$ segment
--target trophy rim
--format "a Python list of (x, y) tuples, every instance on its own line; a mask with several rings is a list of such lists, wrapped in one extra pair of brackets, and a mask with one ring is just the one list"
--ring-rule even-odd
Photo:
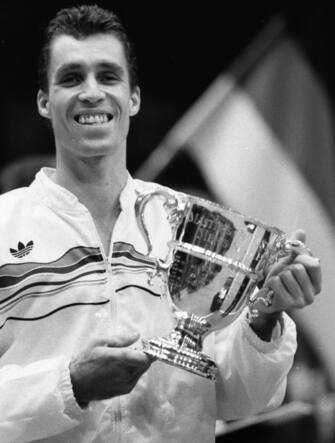
[(264, 228), (276, 234), (287, 236), (286, 232), (282, 229), (278, 227), (268, 223), (262, 219), (251, 216), (248, 216), (237, 210), (223, 204), (219, 203), (200, 197), (194, 195), (181, 192), (176, 192), (183, 196), (186, 204), (191, 200), (193, 204), (194, 203), (204, 203), (208, 207), (212, 208), (216, 208), (220, 211), (225, 210), (232, 214), (240, 217), (244, 220), (250, 221), (256, 225)]

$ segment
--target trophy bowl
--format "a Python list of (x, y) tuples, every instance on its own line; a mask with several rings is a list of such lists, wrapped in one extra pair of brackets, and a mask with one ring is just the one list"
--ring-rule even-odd
[[(260, 299), (266, 304), (267, 300), (261, 297), (257, 297), (255, 289), (262, 284), (266, 269), (280, 258), (304, 247), (302, 242), (289, 240), (283, 231), (210, 201), (186, 194), (169, 192), (164, 189), (159, 189), (138, 195), (135, 205), (136, 221), (147, 243), (147, 257), (154, 262), (155, 272), (148, 275), (148, 281), (158, 275), (163, 279), (170, 307), (175, 319), (175, 327), (167, 337), (158, 337), (143, 341), (143, 351), (164, 362), (215, 381), (216, 363), (201, 350), (204, 337), (214, 331), (225, 327), (235, 320), (246, 306), (251, 306)], [(169, 251), (164, 261), (152, 255), (152, 243), (145, 219), (145, 207), (152, 198), (161, 198), (171, 226), (171, 238), (168, 243)]]

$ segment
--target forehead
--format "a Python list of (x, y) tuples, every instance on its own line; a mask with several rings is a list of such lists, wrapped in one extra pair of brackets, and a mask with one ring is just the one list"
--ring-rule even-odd
[(77, 39), (72, 36), (66, 35), (57, 36), (52, 42), (50, 48), (50, 55), (49, 74), (51, 75), (59, 69), (67, 64), (77, 63), (86, 66), (94, 66), (99, 64), (108, 62), (120, 65), (127, 73), (127, 63), (122, 43), (112, 34), (97, 34), (81, 39)]

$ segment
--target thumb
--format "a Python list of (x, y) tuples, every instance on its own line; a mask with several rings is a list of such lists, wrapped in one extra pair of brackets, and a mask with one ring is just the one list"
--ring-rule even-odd
[(139, 333), (135, 332), (127, 332), (125, 333), (118, 333), (113, 336), (114, 337), (108, 337), (99, 339), (93, 344), (96, 346), (119, 347), (127, 347), (133, 344), (139, 339), (140, 335)]
[(310, 249), (306, 246), (305, 241), (306, 243), (306, 234), (304, 230), (300, 229), (297, 229), (293, 234), (291, 238), (288, 243), (290, 243), (291, 250), (291, 254), (294, 260), (298, 255), (308, 255), (312, 256), (313, 255)]
[(294, 240), (298, 240), (305, 244), (306, 240), (306, 232), (302, 229), (297, 229), (292, 235), (291, 239)]

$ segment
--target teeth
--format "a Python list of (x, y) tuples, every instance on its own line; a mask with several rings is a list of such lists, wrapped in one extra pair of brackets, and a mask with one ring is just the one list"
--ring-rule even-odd
[(83, 114), (79, 116), (78, 121), (81, 124), (91, 125), (107, 123), (108, 122), (108, 118), (107, 114), (101, 113), (99, 114)]

